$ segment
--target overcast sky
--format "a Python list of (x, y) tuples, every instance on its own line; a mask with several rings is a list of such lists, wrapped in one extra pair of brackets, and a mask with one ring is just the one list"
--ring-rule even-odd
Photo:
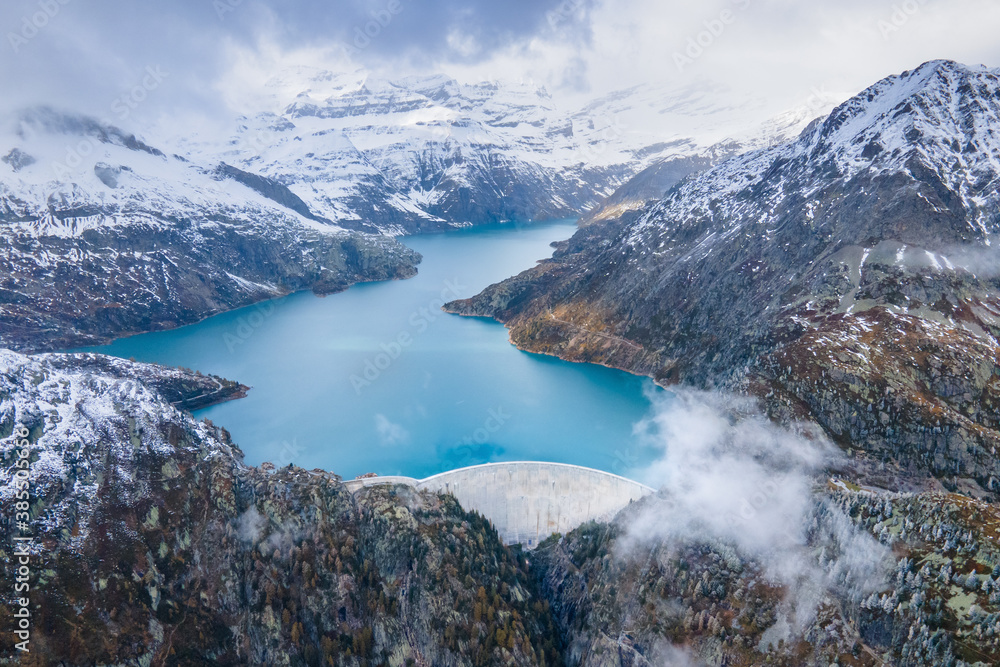
[(113, 104), (140, 84), (156, 82), (129, 123), (153, 122), (155, 116), (243, 111), (251, 92), (273, 73), (290, 64), (309, 64), (342, 71), (362, 67), (386, 75), (441, 72), (466, 80), (487, 78), (531, 81), (547, 87), (560, 103), (575, 104), (587, 97), (643, 82), (680, 86), (697, 80), (730, 86), (736, 99), (750, 91), (791, 107), (817, 89), (847, 96), (886, 76), (939, 57), (1000, 67), (1000, 3), (990, 0), (839, 0), (835, 1), (735, 0), (684, 3), (664, 0), (128, 0), (4, 0), (0, 3), (2, 104), (5, 108), (44, 103), (114, 119)]

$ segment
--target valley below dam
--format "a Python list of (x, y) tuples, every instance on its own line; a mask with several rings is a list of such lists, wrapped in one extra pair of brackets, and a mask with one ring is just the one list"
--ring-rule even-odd
[(126, 338), (87, 351), (193, 369), (235, 380), (252, 387), (247, 397), (195, 412), (230, 431), (252, 466), (265, 462), (328, 470), (348, 479), (367, 473), (421, 478), (459, 468), (493, 462), (532, 461), (573, 464), (629, 477), (651, 462), (657, 454), (633, 431), (651, 409), (650, 393), (663, 391), (650, 380), (612, 369), (522, 352), (510, 344), (505, 327), (493, 321), (449, 315), (440, 310), (445, 302), (469, 297), (551, 255), (551, 243), (569, 238), (577, 227), (572, 219), (554, 222), (498, 225), (403, 238), (403, 242), (424, 256), (417, 276), (407, 280), (362, 284), (324, 298), (305, 292), (215, 316), (193, 325)]

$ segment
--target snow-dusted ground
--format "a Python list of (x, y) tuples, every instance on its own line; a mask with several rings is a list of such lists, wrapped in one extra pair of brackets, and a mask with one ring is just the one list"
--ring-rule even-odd
[[(178, 447), (201, 447), (202, 460), (208, 461), (215, 457), (239, 457), (238, 452), (220, 441), (214, 428), (171, 406), (161, 395), (148, 388), (138, 377), (152, 372), (149, 365), (117, 361), (112, 364), (118, 374), (65, 370), (73, 361), (59, 354), (30, 357), (0, 349), (0, 431), (28, 428), (32, 433), (29, 482), (32, 498), (50, 497), (66, 484), (72, 485), (64, 501), (47, 507), (32, 523), (32, 532), (50, 537), (65, 527), (76, 525), (77, 532), (70, 540), (70, 548), (86, 540), (90, 529), (91, 507), (103, 480), (112, 475), (120, 481), (119, 492), (124, 500), (149, 491), (136, 478), (140, 460), (152, 454), (171, 455)], [(18, 490), (12, 479), (17, 469), (11, 464), (18, 440), (13, 433), (0, 440), (0, 452), (4, 452), (8, 465), (0, 466), (0, 502), (9, 502)], [(164, 424), (182, 425), (187, 431), (177, 445), (169, 444)], [(157, 373), (171, 373), (165, 369), (156, 369)], [(103, 464), (109, 461), (115, 464), (109, 468)]]

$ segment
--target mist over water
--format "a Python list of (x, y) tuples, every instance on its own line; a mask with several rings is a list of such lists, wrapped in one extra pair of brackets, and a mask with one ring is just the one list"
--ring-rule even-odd
[(443, 301), (472, 296), (488, 285), (520, 272), (552, 254), (551, 242), (571, 237), (576, 225), (566, 222), (500, 226), (408, 238), (403, 241), (424, 255), (417, 278), (358, 286), (323, 299), (306, 292), (224, 314), (189, 327), (128, 338), (91, 351), (190, 368), (236, 380), (253, 387), (248, 397), (196, 413), (230, 430), (251, 465), (266, 461), (329, 470), (348, 478), (367, 472), (421, 477), (459, 467), (495, 461), (536, 460), (576, 464), (625, 475), (651, 461), (655, 452), (633, 433), (633, 425), (648, 415), (650, 393), (667, 395), (649, 380), (609, 369), (520, 352), (509, 343), (506, 329), (496, 322), (442, 313)]

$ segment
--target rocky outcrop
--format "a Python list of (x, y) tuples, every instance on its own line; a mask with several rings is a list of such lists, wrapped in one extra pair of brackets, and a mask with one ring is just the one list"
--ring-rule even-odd
[(17, 148), (12, 148), (1, 160), (9, 165), (16, 172), (35, 163), (37, 160), (33, 157)]
[(843, 448), (859, 450), (882, 465), (891, 465), (899, 477), (911, 478), (929, 471), (949, 489), (991, 499), (1000, 489), (997, 454), (1000, 443), (1000, 425), (997, 420), (1000, 395), (997, 345), (962, 328), (876, 308), (861, 313), (835, 316), (764, 358), (748, 389), (767, 400), (771, 414), (779, 418), (806, 418), (818, 422)]
[(308, 219), (327, 223), (331, 222), (313, 214), (306, 203), (282, 184), (274, 180), (241, 170), (222, 162), (215, 170), (215, 174), (220, 178), (230, 178), (244, 185), (274, 202), (299, 214)]
[(702, 171), (720, 162), (725, 158), (732, 157), (740, 152), (737, 147), (717, 147), (704, 155), (660, 160), (640, 172), (620, 186), (616, 191), (582, 217), (579, 225), (584, 226), (597, 221), (619, 218), (627, 212), (641, 209), (650, 203), (662, 199), (671, 188), (688, 176)]
[(184, 411), (193, 411), (245, 397), (250, 388), (237, 382), (213, 375), (205, 375), (198, 371), (124, 360), (104, 355), (79, 353), (75, 354), (51, 354), (38, 357), (54, 369), (74, 374), (94, 374), (115, 377), (131, 377), (157, 393), (173, 406)]

